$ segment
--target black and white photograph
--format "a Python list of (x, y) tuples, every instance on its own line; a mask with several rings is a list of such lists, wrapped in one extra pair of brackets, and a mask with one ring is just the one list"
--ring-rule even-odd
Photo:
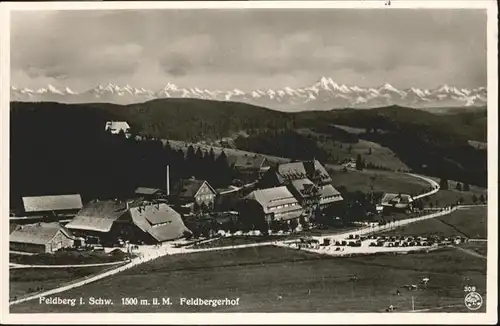
[[(2, 212), (10, 217), (3, 219), (2, 276), (4, 283), (2, 321), (40, 322), (45, 317), (66, 314), (81, 324), (102, 318), (139, 323), (149, 322), (140, 312), (167, 324), (178, 312), (205, 323), (217, 323), (218, 316), (232, 316), (232, 323), (318, 322), (335, 323), (373, 314), (361, 323), (422, 322), (442, 323), (453, 317), (456, 322), (497, 323), (497, 125), (498, 121), (497, 10), (494, 1), (380, 1), (292, 1), (208, 2), (102, 3), (2, 4), (2, 148)], [(254, 320), (240, 313), (262, 313)]]

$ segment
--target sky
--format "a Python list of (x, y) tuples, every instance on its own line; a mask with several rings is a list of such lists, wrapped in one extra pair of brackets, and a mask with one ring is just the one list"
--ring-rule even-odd
[(236, 88), (247, 91), (253, 89), (309, 86), (324, 76), (330, 77), (338, 83), (363, 87), (373, 87), (388, 83), (400, 88), (416, 87), (432, 88), (445, 84), (468, 88), (486, 86), (487, 72), (486, 51), (486, 11), (466, 9), (273, 9), (155, 10), (16, 11), (11, 14), (11, 86), (37, 88), (49, 84), (81, 91), (103, 84), (111, 83), (158, 90), (168, 83), (173, 83), (181, 87), (194, 87), (225, 90)]

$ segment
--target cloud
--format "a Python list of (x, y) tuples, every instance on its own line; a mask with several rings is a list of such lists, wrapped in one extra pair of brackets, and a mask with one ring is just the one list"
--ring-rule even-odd
[(11, 79), (14, 84), (25, 83), (38, 86), (50, 80), (55, 84), (89, 87), (104, 82), (128, 83), (143, 87), (159, 88), (166, 82), (183, 83), (186, 87), (257, 88), (307, 85), (323, 75), (331, 76), (341, 83), (376, 85), (385, 81), (400, 87), (432, 87), (440, 83), (453, 83), (463, 87), (473, 87), (486, 84), (486, 11), (472, 10), (320, 10), (284, 10), (146, 10), (23, 12), (14, 12), (11, 21)]

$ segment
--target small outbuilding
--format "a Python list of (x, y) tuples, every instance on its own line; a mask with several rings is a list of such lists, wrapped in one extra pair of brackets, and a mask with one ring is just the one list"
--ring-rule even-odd
[(10, 229), (12, 230), (9, 237), (9, 246), (11, 251), (27, 252), (34, 253), (52, 253), (63, 248), (73, 247), (76, 239), (70, 231), (58, 223), (36, 223), (34, 224), (20, 225)]

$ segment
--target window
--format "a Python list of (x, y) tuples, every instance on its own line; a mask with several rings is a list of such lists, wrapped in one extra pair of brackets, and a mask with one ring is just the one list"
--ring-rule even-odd
[(166, 222), (161, 223), (153, 225), (152, 226), (153, 228), (167, 225), (168, 224), (172, 223), (172, 221), (168, 221)]

